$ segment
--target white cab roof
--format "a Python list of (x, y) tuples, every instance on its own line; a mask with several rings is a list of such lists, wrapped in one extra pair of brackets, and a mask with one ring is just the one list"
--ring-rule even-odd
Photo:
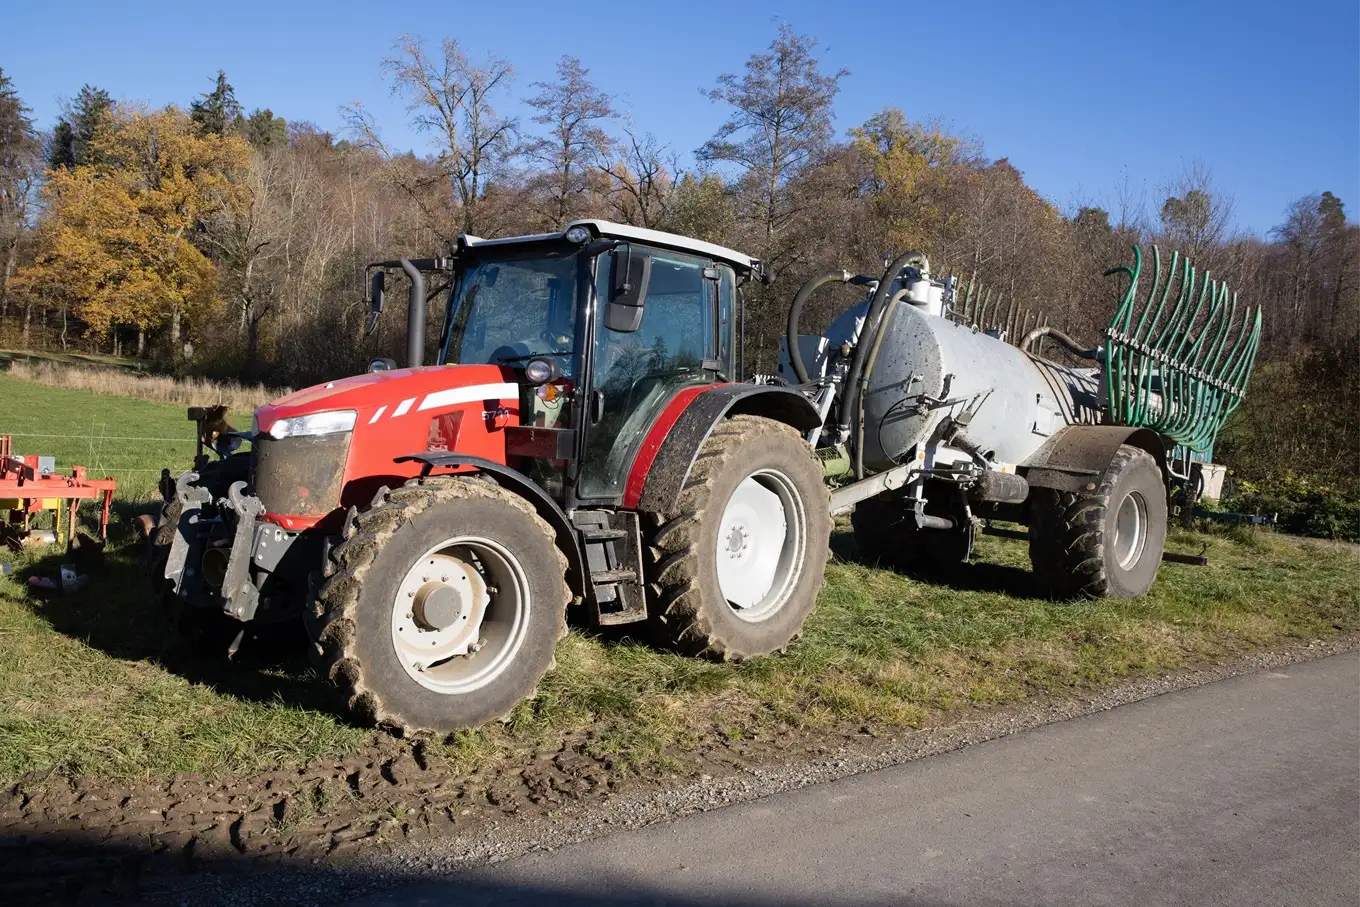
[(695, 254), (730, 264), (735, 268), (747, 271), (761, 271), (761, 262), (731, 248), (676, 234), (597, 219), (584, 219), (571, 222), (559, 233), (549, 233), (488, 239), (469, 235), (461, 236), (461, 241), (469, 247), (489, 246), (546, 240), (561, 239), (572, 226), (585, 226), (598, 236), (632, 241)]

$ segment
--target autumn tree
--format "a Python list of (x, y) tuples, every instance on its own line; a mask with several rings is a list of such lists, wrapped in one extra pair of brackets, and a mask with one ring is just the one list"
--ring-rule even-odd
[(116, 107), (90, 147), (94, 163), (56, 172), (42, 190), (47, 208), (38, 232), (36, 261), (14, 274), (15, 292), (31, 299), (56, 300), (102, 337), (118, 322), (145, 328), (168, 323), (172, 357), (177, 358), (183, 318), (205, 316), (217, 302), (217, 272), (191, 239), (205, 218), (240, 203), (237, 182), (248, 167), (248, 145), (237, 136), (200, 135), (186, 114), (173, 107), (155, 111)]
[(615, 116), (610, 96), (600, 91), (589, 79), (589, 72), (577, 57), (564, 55), (556, 66), (557, 81), (531, 83), (540, 92), (525, 102), (538, 111), (532, 121), (547, 127), (547, 134), (529, 142), (526, 153), (545, 168), (546, 224), (550, 229), (559, 228), (581, 209), (578, 200), (587, 188), (587, 177), (598, 163), (608, 157), (611, 141), (601, 124)]
[(816, 40), (796, 33), (784, 24), (766, 52), (751, 55), (742, 74), (721, 74), (715, 88), (703, 92), (710, 100), (730, 106), (729, 117), (696, 153), (701, 161), (735, 164), (740, 178), (755, 194), (748, 216), (760, 225), (762, 253), (769, 259), (777, 232), (790, 214), (788, 184), (823, 153), (832, 138), (832, 104), (847, 70), (825, 73), (815, 55)]
[(859, 188), (871, 203), (873, 220), (882, 228), (882, 251), (903, 250), (928, 246), (932, 238), (944, 231), (947, 213), (942, 207), (942, 196), (949, 180), (951, 168), (970, 162), (975, 156), (970, 144), (958, 137), (948, 135), (939, 124), (910, 123), (899, 108), (889, 107), (876, 114), (862, 125), (849, 130), (851, 148), (865, 164), (864, 182)]
[(30, 110), (22, 102), (8, 77), (0, 68), (0, 314), (7, 310), (6, 286), (17, 265), (18, 247), (29, 220), (35, 188), (41, 172), (41, 144), (29, 116)]

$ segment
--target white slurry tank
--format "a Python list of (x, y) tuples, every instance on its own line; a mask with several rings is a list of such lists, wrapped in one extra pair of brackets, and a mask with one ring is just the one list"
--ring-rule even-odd
[[(1114, 269), (1131, 279), (1103, 347), (1085, 347), (1016, 308), (975, 304), (981, 293), (960, 298), (954, 278), (935, 279), (924, 253), (901, 254), (878, 279), (837, 270), (805, 282), (791, 305), (780, 376), (812, 398), (825, 422), (807, 435), (833, 484), (833, 510), (853, 511), (852, 522), (862, 551), (871, 558), (910, 569), (968, 559), (975, 531), (984, 519), (1026, 524), (1036, 576), (1057, 595), (1137, 596), (1150, 587), (1162, 556), (1170, 487), (1183, 479), (1167, 452), (1178, 446), (1204, 449), (1242, 394), (1259, 334), (1259, 315), (1247, 311), (1239, 327), (1225, 287), (1199, 282), (1188, 262), (1162, 279), (1159, 256), (1154, 285), (1137, 319), (1132, 310), (1142, 255), (1136, 251), (1135, 267)], [(821, 337), (798, 334), (801, 310), (815, 289), (834, 282), (866, 286), (869, 297), (841, 315)], [(1031, 349), (1037, 341), (1062, 346), (1081, 367), (1051, 361)]]

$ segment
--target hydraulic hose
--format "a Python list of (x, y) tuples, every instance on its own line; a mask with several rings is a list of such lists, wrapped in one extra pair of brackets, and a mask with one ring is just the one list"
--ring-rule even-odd
[[(883, 315), (881, 328), (875, 333), (864, 367), (862, 385), (867, 387), (884, 338), (891, 323), (892, 317), (898, 303), (907, 296), (907, 290), (903, 289), (893, 295)], [(854, 422), (855, 434), (853, 468), (855, 479), (863, 479), (863, 447), (864, 443), (863, 394), (856, 394), (857, 399)]]
[(888, 266), (871, 301), (843, 388), (842, 400), (838, 415), (838, 426), (843, 433), (848, 431), (859, 400), (863, 392), (861, 377), (870, 346), (877, 333), (882, 314), (887, 305), (893, 281), (906, 265), (916, 263), (927, 273), (929, 266), (925, 254), (917, 249), (901, 255)]
[(1044, 336), (1050, 337), (1078, 357), (1093, 360), (1097, 358), (1097, 350), (1093, 348), (1088, 349), (1082, 346), (1063, 332), (1050, 326), (1041, 326), (1031, 331), (1017, 344), (1020, 351), (1028, 353), (1032, 344)]
[(808, 384), (811, 380), (803, 361), (799, 341), (799, 324), (803, 307), (807, 300), (821, 286), (834, 281), (844, 283), (853, 279), (851, 272), (841, 269), (815, 276), (804, 283), (794, 298), (789, 312), (786, 336), (790, 364), (800, 384)]

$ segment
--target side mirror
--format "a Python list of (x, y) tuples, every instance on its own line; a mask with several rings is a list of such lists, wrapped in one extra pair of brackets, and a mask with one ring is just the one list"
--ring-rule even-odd
[(652, 261), (651, 256), (643, 252), (636, 252), (627, 243), (612, 252), (612, 279), (605, 315), (606, 328), (620, 332), (636, 332), (640, 327), (649, 284)]
[(365, 337), (370, 336), (374, 331), (384, 306), (385, 277), (385, 271), (378, 269), (373, 275), (371, 281), (371, 289), (369, 302), (370, 306), (370, 312)]

